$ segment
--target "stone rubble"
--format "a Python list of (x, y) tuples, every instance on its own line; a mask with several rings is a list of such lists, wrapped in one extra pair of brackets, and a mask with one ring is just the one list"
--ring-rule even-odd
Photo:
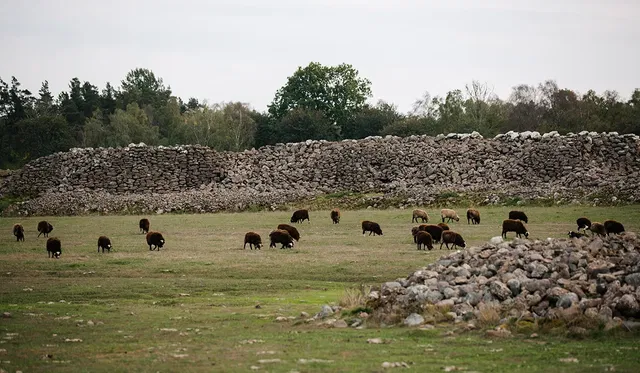
[(418, 313), (432, 305), (450, 310), (452, 319), (458, 322), (476, 319), (483, 307), (494, 306), (500, 311), (500, 317), (517, 317), (525, 319), (575, 317), (583, 315), (605, 323), (615, 318), (626, 320), (640, 319), (640, 240), (633, 231), (614, 236), (565, 239), (529, 240), (520, 239), (496, 244), (490, 243), (445, 255), (435, 262), (403, 278), (385, 283), (369, 293), (367, 305), (380, 315), (409, 315), (404, 322), (408, 325), (420, 325)]

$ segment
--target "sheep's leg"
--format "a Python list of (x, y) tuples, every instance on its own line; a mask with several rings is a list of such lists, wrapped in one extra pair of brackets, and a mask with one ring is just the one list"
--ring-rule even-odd
[(438, 249), (442, 250), (443, 241), (442, 243), (441, 241), (440, 248)]

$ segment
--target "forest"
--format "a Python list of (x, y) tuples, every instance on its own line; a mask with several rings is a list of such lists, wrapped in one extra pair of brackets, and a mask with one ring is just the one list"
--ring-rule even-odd
[(553, 79), (534, 85), (521, 84), (513, 87), (509, 97), (501, 98), (494, 94), (488, 83), (473, 81), (461, 88), (450, 91), (444, 96), (432, 96), (427, 92), (416, 100), (409, 112), (401, 113), (393, 103), (382, 101), (371, 103), (371, 82), (350, 65), (326, 66), (313, 62), (307, 66), (298, 68), (276, 92), (266, 111), (261, 112), (242, 102), (207, 103), (192, 97), (185, 100), (172, 94), (171, 88), (149, 69), (137, 68), (129, 71), (117, 87), (108, 83), (101, 89), (90, 82), (74, 78), (69, 81), (68, 90), (55, 95), (50, 91), (48, 82), (44, 81), (36, 94), (23, 88), (16, 76), (5, 82), (0, 75), (0, 168), (18, 168), (33, 159), (75, 147), (116, 147), (141, 142), (154, 145), (202, 144), (220, 151), (239, 151), (271, 144), (303, 141), (308, 139), (343, 140), (378, 135), (437, 135), (441, 133), (477, 131), (486, 137), (509, 131), (557, 131), (561, 133), (587, 131), (630, 133), (640, 134), (640, 88), (634, 90), (627, 99), (617, 92), (608, 90), (600, 94), (592, 90), (582, 93), (566, 88), (560, 88)]

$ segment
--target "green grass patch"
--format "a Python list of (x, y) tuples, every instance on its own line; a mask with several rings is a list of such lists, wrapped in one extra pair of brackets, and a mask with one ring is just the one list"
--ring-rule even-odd
[[(7, 371), (111, 372), (116, 371), (200, 371), (245, 372), (259, 366), (259, 371), (350, 372), (381, 372), (383, 361), (403, 361), (417, 371), (441, 371), (449, 365), (468, 371), (525, 372), (568, 372), (601, 371), (614, 367), (616, 372), (636, 372), (639, 368), (637, 336), (621, 332), (611, 333), (597, 328), (586, 337), (566, 333), (573, 325), (546, 323), (540, 325), (524, 322), (511, 326), (522, 332), (509, 339), (487, 339), (482, 332), (447, 333), (455, 327), (449, 324), (428, 331), (368, 323), (364, 329), (333, 329), (306, 322), (301, 312), (314, 316), (323, 304), (344, 305), (344, 314), (349, 323), (372, 311), (361, 304), (368, 288), (404, 276), (440, 257), (447, 251), (417, 251), (411, 236), (411, 211), (394, 208), (343, 211), (340, 224), (332, 224), (328, 209), (311, 209), (311, 222), (296, 225), (302, 236), (294, 250), (268, 249), (268, 233), (280, 223), (289, 223), (290, 211), (148, 216), (152, 229), (163, 233), (168, 243), (159, 251), (150, 251), (138, 229), (138, 216), (44, 217), (55, 226), (51, 235), (61, 239), (63, 247), (62, 259), (47, 259), (44, 237), (37, 238), (36, 223), (44, 218), (0, 218), (0, 311), (13, 314), (0, 322), (0, 369)], [(623, 205), (615, 209), (585, 206), (523, 207), (530, 220), (528, 227), (532, 238), (562, 237), (575, 227), (575, 218), (585, 215), (597, 222), (612, 218), (623, 222), (628, 230), (640, 230), (640, 207)], [(512, 207), (481, 207), (482, 224), (451, 223), (452, 229), (462, 234), (470, 245), (478, 245), (500, 234), (500, 224)], [(242, 250), (244, 233), (251, 230), (260, 233), (267, 247), (260, 250)], [(384, 236), (361, 236), (360, 221), (365, 219), (380, 222)], [(96, 253), (97, 236), (108, 235), (115, 246), (111, 253)], [(22, 223), (26, 230), (26, 242), (17, 243), (11, 233), (13, 223)], [(446, 310), (433, 310), (431, 316), (439, 322), (446, 322)], [(488, 327), (497, 322), (487, 309), (485, 321)], [(428, 212), (434, 221), (440, 210), (429, 206)], [(349, 194), (323, 199), (328, 204)], [(558, 359), (573, 357), (578, 362), (564, 363)], [(381, 338), (382, 344), (366, 343), (372, 338)], [(528, 338), (533, 330), (542, 335), (537, 339)], [(462, 216), (467, 205), (456, 208)], [(277, 317), (294, 319), (276, 323)], [(279, 362), (259, 362), (279, 358)]]

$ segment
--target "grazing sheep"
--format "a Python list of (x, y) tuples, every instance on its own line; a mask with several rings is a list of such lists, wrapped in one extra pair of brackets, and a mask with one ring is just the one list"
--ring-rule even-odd
[(413, 237), (414, 243), (418, 242), (416, 240), (416, 234), (420, 231), (419, 227), (413, 227), (411, 230), (412, 235)]
[(161, 247), (162, 248), (165, 243), (165, 241), (161, 233), (157, 232), (149, 232), (146, 234), (146, 238), (147, 244), (148, 244), (151, 251), (157, 249), (159, 252)]
[(333, 224), (338, 224), (340, 221), (340, 212), (338, 208), (336, 208), (331, 211), (330, 215), (333, 222)]
[(298, 230), (294, 227), (290, 225), (286, 224), (279, 224), (277, 227), (278, 230), (286, 230), (290, 234), (292, 238), (299, 242), (300, 239), (300, 235)]
[(449, 209), (442, 209), (441, 212), (441, 216), (443, 224), (447, 218), (449, 223), (450, 222), (454, 219), (457, 223), (459, 221), (459, 217), (457, 213), (453, 210)]
[(277, 243), (283, 244), (282, 245), (281, 249), (288, 248), (294, 248), (294, 240), (291, 236), (288, 231), (279, 229), (273, 231), (269, 234), (270, 240), (270, 247), (276, 247)]
[(246, 244), (249, 243), (251, 251), (252, 249), (253, 251), (254, 245), (258, 250), (261, 248), (262, 244), (261, 236), (257, 233), (253, 232), (248, 232), (245, 234), (244, 243), (244, 249), (246, 249)]
[(466, 213), (467, 216), (468, 224), (480, 224), (480, 212), (476, 209), (468, 209)]
[(431, 236), (434, 242), (436, 242), (436, 243), (441, 241), (441, 237), (444, 230), (443, 228), (438, 225), (429, 225), (423, 224), (418, 227), (420, 231), (424, 231), (428, 232)]
[(597, 222), (593, 222), (590, 227), (589, 230), (594, 233), (602, 236), (606, 236), (607, 235), (607, 231), (605, 227), (602, 223)]
[(580, 230), (584, 230), (585, 231), (590, 228), (592, 223), (591, 222), (588, 218), (584, 217), (579, 217), (576, 222), (578, 227), (578, 233)]
[(527, 239), (529, 234), (527, 230), (521, 220), (508, 219), (503, 221), (502, 228), (502, 237), (506, 239), (506, 232), (515, 232), (518, 238), (524, 235)]
[(445, 223), (438, 223), (437, 225), (443, 229), (444, 230), (450, 230), (450, 227)]
[(440, 249), (442, 249), (442, 245), (445, 244), (447, 248), (448, 250), (449, 248), (448, 244), (453, 244), (453, 248), (454, 250), (457, 245), (463, 248), (467, 245), (461, 235), (455, 232), (451, 231), (444, 231), (442, 234), (442, 241), (440, 247)]
[(419, 231), (416, 235), (417, 250), (421, 250), (421, 245), (425, 250), (427, 249), (432, 250), (433, 248), (433, 241), (431, 236), (428, 232), (424, 231)]
[(569, 238), (581, 238), (586, 236), (587, 235), (579, 232), (569, 231), (568, 234)]
[(112, 246), (111, 242), (109, 238), (105, 236), (100, 236), (98, 239), (98, 251), (99, 253), (101, 248), (103, 253), (104, 253), (104, 251), (106, 248), (109, 253), (112, 247)]
[(625, 231), (624, 226), (620, 223), (614, 220), (608, 220), (603, 223), (607, 233), (607, 235), (612, 234), (619, 234)]
[(52, 237), (47, 240), (46, 245), (46, 249), (48, 253), (48, 257), (50, 258), (54, 258), (59, 259), (59, 258), (61, 254), (61, 243), (59, 239), (55, 237)]
[(48, 234), (53, 230), (53, 226), (49, 223), (46, 221), (41, 221), (40, 223), (39, 221), (37, 228), (38, 232), (39, 232), (38, 236), (39, 238), (41, 234), (44, 234), (44, 237), (48, 237)]
[(20, 224), (15, 224), (13, 227), (13, 233), (19, 243), (19, 241), (24, 241), (24, 229), (22, 225)]
[(427, 212), (423, 210), (419, 209), (414, 209), (412, 213), (412, 224), (414, 221), (418, 224), (418, 219), (421, 219), (422, 223), (425, 223), (429, 221), (429, 216)]
[(150, 227), (150, 223), (148, 219), (144, 218), (139, 221), (139, 226), (141, 233), (145, 234), (149, 232)]
[(383, 235), (382, 231), (379, 224), (374, 222), (368, 221), (362, 221), (362, 225), (363, 237), (365, 234), (365, 232), (369, 231), (369, 237), (373, 232), (374, 236), (376, 235)]
[(310, 223), (309, 215), (308, 210), (304, 209), (302, 210), (298, 210), (293, 213), (291, 218), (290, 221), (292, 223), (301, 223), (306, 219)]
[(508, 219), (515, 220), (519, 220), (523, 221), (528, 224), (528, 218), (526, 214), (522, 211), (518, 211), (514, 210), (509, 212)]

